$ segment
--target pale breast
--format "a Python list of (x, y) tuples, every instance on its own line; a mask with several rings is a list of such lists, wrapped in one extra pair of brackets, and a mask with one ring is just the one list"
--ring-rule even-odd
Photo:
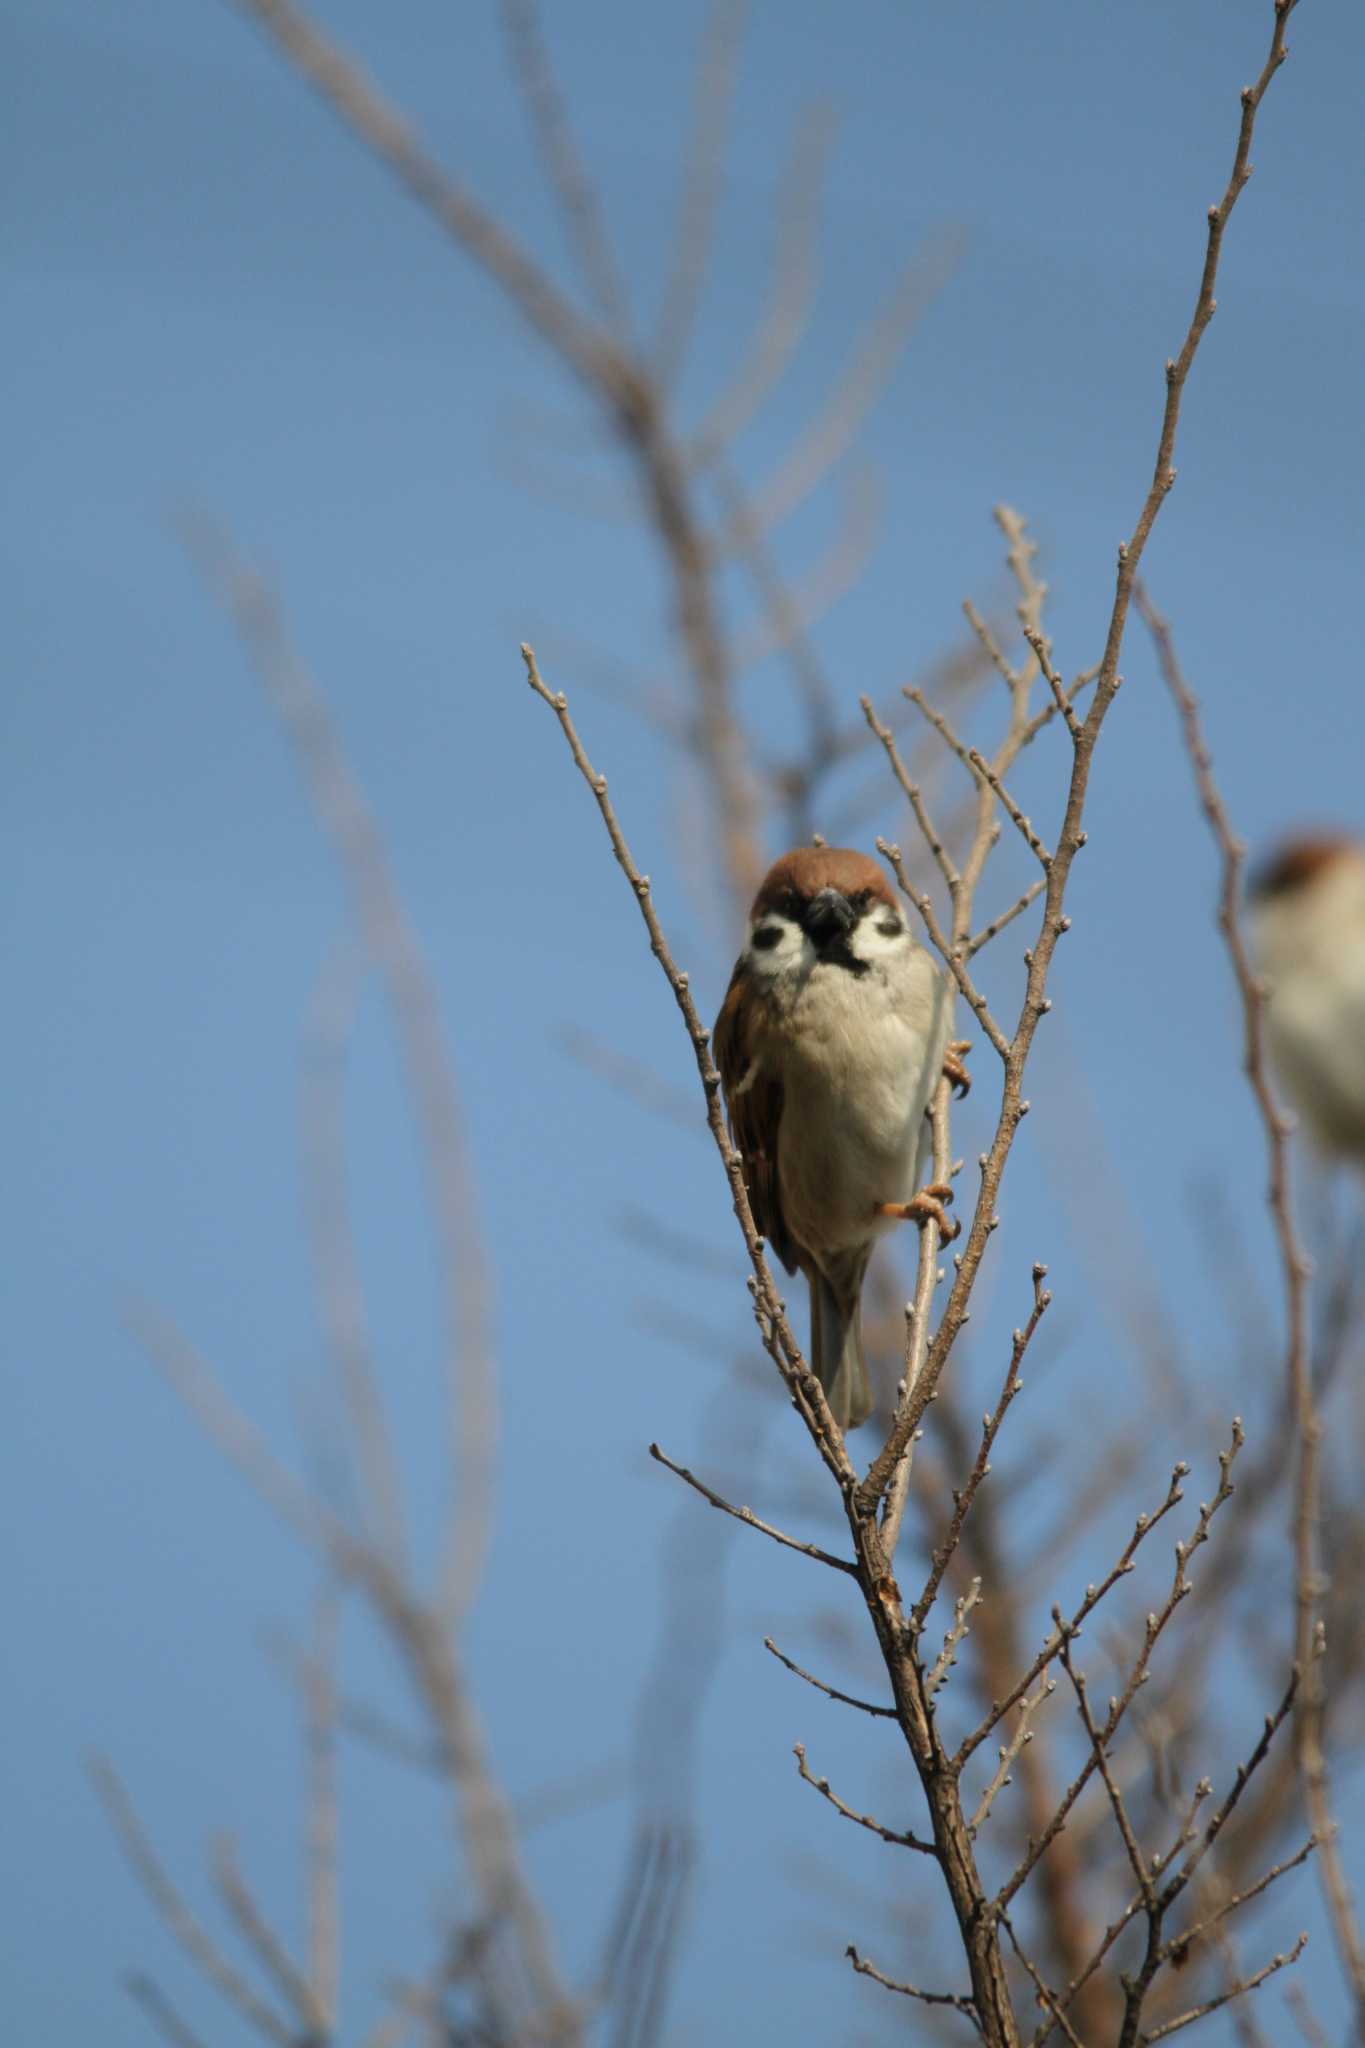
[(925, 953), (917, 950), (891, 972), (878, 970), (859, 977), (833, 965), (816, 968), (792, 1005), (783, 1038), (784, 1105), (778, 1149), (784, 1212), (797, 1241), (816, 1249), (834, 1249), (867, 1241), (889, 1226), (874, 1215), (877, 1203), (907, 1201), (920, 1185), (920, 1157), (926, 1133), (925, 1110), (942, 1065), (951, 1026), (951, 1003), (945, 982)]

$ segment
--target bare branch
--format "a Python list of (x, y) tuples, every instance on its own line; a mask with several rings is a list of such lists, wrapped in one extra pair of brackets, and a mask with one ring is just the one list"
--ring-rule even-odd
[(966, 1591), (955, 1603), (953, 1620), (946, 1632), (941, 1650), (925, 1681), (925, 1695), (931, 1700), (945, 1680), (950, 1669), (955, 1665), (957, 1650), (968, 1633), (970, 1616), (981, 1597), (981, 1579), (977, 1577), (972, 1579)]
[(931, 705), (920, 690), (909, 686), (903, 694), (920, 712), (975, 780), (987, 785), (1046, 872), (1052, 865), (1052, 856), (1006, 788), (998, 773), (977, 748), (968, 746), (959, 738), (944, 715)]
[(764, 1637), (764, 1647), (787, 1669), (835, 1701), (856, 1708), (873, 1716), (895, 1719), (898, 1714), (896, 1708), (874, 1704), (850, 1695), (828, 1685), (785, 1655), (770, 1637)]
[(949, 230), (932, 239), (905, 267), (890, 298), (855, 345), (851, 358), (829, 398), (769, 482), (755, 494), (754, 513), (761, 531), (770, 531), (787, 519), (810, 494), (844, 454), (870, 409), (876, 403), (901, 356), (912, 329), (955, 272), (961, 257), (962, 236)]
[(1095, 1725), (1090, 1709), (1085, 1677), (1075, 1666), (1071, 1653), (1071, 1642), (1068, 1637), (1060, 1646), (1059, 1657), (1075, 1691), (1079, 1711), (1090, 1745), (1091, 1753), (1108, 1795), (1114, 1819), (1145, 1905), (1150, 1913), (1156, 1909), (1156, 1890), (1152, 1875), (1136, 1839), (1121, 1791), (1110, 1768), (1106, 1734)]
[(124, 1981), (125, 1988), (164, 2040), (171, 2044), (171, 2048), (207, 2048), (203, 2037), (193, 2030), (154, 1981), (143, 1972), (128, 1974)]
[(338, 1720), (336, 1669), (339, 1604), (335, 1589), (324, 1586), (316, 1602), (312, 1650), (304, 1674), (307, 1720), (306, 1729), (309, 1767), (308, 1862), (309, 1974), (315, 2025), (320, 2032), (331, 2032), (337, 2024), (340, 1968), (338, 1840), (339, 1812), (336, 1773), (336, 1735)]
[(1166, 400), (1159, 436), (1154, 476), (1130, 537), (1120, 548), (1113, 603), (1091, 707), (1074, 742), (1071, 778), (1047, 880), (1041, 929), (1029, 954), (1026, 991), (1006, 1061), (1006, 1076), (996, 1133), (987, 1155), (975, 1212), (958, 1257), (956, 1277), (912, 1399), (894, 1427), (862, 1483), (860, 1498), (865, 1511), (875, 1507), (920, 1423), (960, 1331), (992, 1227), (1000, 1183), (1021, 1115), (1023, 1075), (1039, 1021), (1049, 1006), (1045, 989), (1056, 945), (1066, 925), (1063, 909), (1072, 863), (1086, 841), (1082, 823), (1095, 744), (1120, 686), (1118, 667), (1134, 581), (1151, 528), (1174, 481), (1173, 457), (1184, 386), (1214, 309), (1214, 289), (1226, 223), (1249, 176), (1249, 153), (1257, 111), (1270, 81), (1285, 57), (1284, 32), (1294, 0), (1276, 0), (1270, 50), (1257, 83), (1242, 93), (1242, 113), (1231, 175), (1222, 202), (1209, 211), (1206, 255), (1193, 314), (1178, 357), (1168, 363)]
[[(914, 1295), (906, 1307), (906, 1340), (904, 1373), (897, 1389), (897, 1411), (910, 1400), (928, 1348), (929, 1323), (934, 1293), (942, 1277), (939, 1261), (942, 1237), (940, 1225), (931, 1217), (920, 1232)], [(945, 1066), (932, 1092), (929, 1112), (931, 1139), (931, 1179), (946, 1186), (953, 1176), (949, 1126), (950, 1078)], [(882, 1540), (888, 1559), (894, 1559), (911, 1481), (913, 1439), (883, 1499), (881, 1518)], [(949, 1050), (963, 1049), (960, 1042)]]
[[(1240, 1420), (1234, 1419), (1230, 1447), (1219, 1455), (1219, 1485), (1210, 1502), (1202, 1503), (1195, 1528), (1188, 1540), (1175, 1545), (1175, 1569), (1169, 1591), (1161, 1606), (1147, 1614), (1141, 1641), (1121, 1693), (1111, 1701), (1109, 1715), (1092, 1742), (1090, 1753), (1068, 1788), (1047, 1827), (1036, 1841), (1031, 1841), (1024, 1856), (997, 1896), (997, 1907), (1006, 1908), (1066, 1822), (1075, 1803), (1104, 1756), (1108, 1744), (1145, 1679), (1153, 1650), (1175, 1611), (1192, 1589), (1186, 1568), (1192, 1556), (1206, 1542), (1213, 1518), (1231, 1495), (1230, 1469), (1244, 1441)], [(1062, 1620), (1059, 1609), (1052, 1609), (1058, 1656), (1076, 1634), (1075, 1626)]]
[(347, 1197), (349, 1176), (344, 1127), (344, 1073), (364, 957), (354, 944), (340, 943), (330, 952), (317, 981), (307, 1030), (300, 1086), (300, 1151), (319, 1311), (347, 1405), (351, 1449), (363, 1478), (367, 1517), (373, 1515), (379, 1544), (391, 1562), (401, 1567), (406, 1551), (401, 1482), (378, 1381)]
[[(869, 464), (860, 464), (839, 481), (840, 522), (826, 548), (789, 588), (781, 583), (772, 549), (757, 535), (752, 548), (739, 549), (764, 610), (760, 621), (737, 630), (732, 641), (732, 660), (737, 674), (780, 656), (795, 670), (808, 704), (818, 703), (826, 722), (819, 760), (808, 761), (811, 774), (832, 766), (835, 698), (810, 638), (812, 629), (858, 581), (872, 556), (878, 536), (882, 496), (876, 473)], [(746, 503), (729, 464), (717, 463), (717, 483), (722, 502), (728, 506), (741, 534), (751, 531), (738, 508)], [(790, 779), (779, 770), (778, 781)]]
[(260, 1429), (239, 1411), (218, 1385), (206, 1363), (170, 1321), (147, 1304), (130, 1304), (124, 1318), (151, 1360), (192, 1413), (208, 1437), (248, 1481), (262, 1500), (312, 1549), (346, 1575), (365, 1575), (367, 1554), (337, 1517), (278, 1460)]
[[(1056, 2024), (1065, 2024), (1063, 2015), (1076, 1997), (1091, 1980), (1118, 1937), (1146, 1904), (1144, 1888), (1140, 1887), (1132, 1895), (1123, 1910), (1109, 1925), (1083, 1968), (1072, 1978), (1049, 2018), (1035, 2033), (1029, 2048), (1042, 2048)], [(1211, 1786), (1207, 1778), (1199, 1781), (1171, 1849), (1163, 1855), (1159, 1853), (1153, 1858), (1152, 1869), (1154, 1874), (1169, 1868), (1172, 1861), (1193, 1838), (1198, 1811), (1211, 1792)]]
[(807, 1766), (805, 1745), (795, 1744), (793, 1750), (801, 1778), (819, 1792), (841, 1815), (892, 1845), (905, 1847), (937, 1859), (940, 1853), (935, 1843), (917, 1837), (913, 1832), (889, 1829), (872, 1816), (859, 1813), (847, 1805), (833, 1792), (827, 1779), (814, 1776)]
[(747, 1506), (735, 1506), (703, 1483), (688, 1469), (672, 1461), (655, 1442), (650, 1444), (650, 1455), (690, 1485), (714, 1507), (766, 1535), (779, 1544), (842, 1572), (856, 1573), (855, 1565), (815, 1546), (793, 1538), (757, 1517)]
[(901, 891), (917, 910), (933, 945), (948, 966), (979, 1024), (1002, 1061), (1009, 1061), (1010, 1045), (990, 1011), (985, 997), (976, 987), (967, 971), (961, 949), (954, 946), (939, 924), (929, 897), (916, 891), (905, 870), (900, 847), (879, 838), (876, 842), (877, 849), (890, 865)]
[(931, 2006), (948, 2007), (962, 2012), (980, 2030), (975, 2004), (970, 1996), (926, 1991), (907, 1982), (888, 1977), (867, 1959), (863, 1958), (853, 1944), (849, 1944), (845, 1953), (857, 1973), (868, 1977), (889, 1990)]
[(954, 1556), (979, 1487), (990, 1470), (990, 1456), (1003, 1419), (1023, 1383), (1018, 1370), (1040, 1322), (1053, 1297), (1042, 1285), (1048, 1269), (1039, 1263), (1033, 1269), (1034, 1306), (1024, 1329), (1013, 1332), (1010, 1362), (995, 1410), (983, 1418), (981, 1445), (971, 1471), (962, 1489), (953, 1493), (954, 1510), (944, 1541), (934, 1552), (930, 1574), (912, 1612), (911, 1625), (917, 1632), (922, 1628), (936, 1598), (944, 1576)]
[(621, 341), (629, 337), (629, 311), (597, 195), (574, 142), (567, 111), (548, 55), (536, 0), (501, 0), (500, 10), (511, 48), (514, 69), (549, 185), (558, 202), (576, 263), (608, 331)]
[(1060, 2027), (1071, 2048), (1085, 2048), (1067, 2017), (1062, 2003), (1046, 1984), (1036, 1966), (1023, 1948), (1008, 1916), (1002, 1913), (1001, 1920), (1015, 1952), (1034, 1985), (1040, 2001), (1048, 2012), (1052, 2023)]
[(965, 958), (970, 959), (995, 938), (1033, 903), (1046, 886), (1046, 875), (1035, 879), (1008, 909), (994, 918), (970, 939), (965, 949)]
[(926, 845), (937, 866), (955, 907), (961, 879), (942, 836), (930, 817), (918, 784), (912, 780), (900, 755), (893, 733), (879, 720), (869, 698), (863, 695), (859, 701), (869, 728), (885, 749), (895, 779), (906, 797)]
[(1241, 1890), (1228, 1895), (1213, 1912), (1169, 1940), (1163, 1949), (1162, 1958), (1179, 1964), (1185, 1960), (1193, 1946), (1238, 1910), (1260, 1896), (1282, 1877), (1302, 1865), (1313, 1852), (1316, 1845), (1311, 1835), (1293, 1854), (1277, 1862), (1258, 1879)]
[(203, 1976), (258, 2034), (284, 2048), (294, 2048), (293, 2030), (260, 1997), (228, 1961), (169, 1878), (154, 1852), (123, 1784), (107, 1760), (96, 1756), (89, 1765), (94, 1785), (118, 1841), (135, 1874), (167, 1930)]
[(1162, 1898), (1163, 1910), (1180, 1895), (1197, 1869), (1214, 1845), (1239, 1801), (1248, 1782), (1264, 1762), (1274, 1738), (1294, 1704), (1300, 1682), (1300, 1674), (1295, 1669), (1275, 1710), (1265, 1717), (1260, 1736), (1245, 1762), (1239, 1764), (1228, 1792), (1178, 1870), (1163, 1890)]
[[(1285, 1379), (1293, 1408), (1298, 1444), (1294, 1507), (1295, 1659), (1304, 1686), (1296, 1724), (1296, 1749), (1312, 1827), (1319, 1846), (1323, 1888), (1336, 1945), (1352, 1992), (1358, 2029), (1365, 2035), (1365, 1944), (1338, 1846), (1322, 1732), (1326, 1704), (1316, 1640), (1323, 1581), (1318, 1560), (1320, 1422), (1313, 1386), (1308, 1330), (1307, 1283), (1310, 1269), (1293, 1220), (1289, 1166), (1289, 1126), (1274, 1100), (1266, 1065), (1264, 1023), (1265, 991), (1253, 968), (1242, 929), (1239, 906), (1244, 849), (1234, 833), (1216, 780), (1196, 701), (1182, 674), (1170, 629), (1139, 584), (1134, 598), (1152, 637), (1161, 672), (1176, 705), (1201, 804), (1220, 853), (1221, 869), (1217, 919), (1235, 976), (1243, 1011), (1243, 1065), (1264, 1131), (1269, 1175), (1267, 1198), (1278, 1249), (1286, 1309)], [(1280, 26), (1294, 0), (1280, 1)]]
[(580, 742), (563, 693), (552, 694), (541, 679), (532, 650), (524, 644), (521, 650), (531, 690), (554, 712), (577, 767), (595, 799), (617, 861), (635, 897), (655, 955), (682, 1015), (703, 1087), (708, 1125), (724, 1166), (733, 1204), (753, 1270), (755, 1310), (764, 1344), (782, 1376), (829, 1470), (843, 1489), (856, 1476), (817, 1379), (810, 1370), (793, 1335), (754, 1224), (743, 1174), (743, 1156), (731, 1145), (722, 1110), (720, 1077), (710, 1053), (710, 1033), (701, 1023), (686, 974), (675, 963), (653, 905), (649, 878), (639, 873), (607, 795), (607, 780), (594, 769)]
[(489, 213), (440, 168), (413, 135), (397, 110), (291, 0), (232, 0), (242, 12), (254, 18), (288, 60), (466, 254), (500, 286), (540, 335), (595, 393), (620, 388), (624, 379), (622, 367), (606, 339), (585, 321), (536, 263)]
[(1056, 1657), (1065, 1635), (1076, 1635), (1082, 1623), (1118, 1581), (1132, 1571), (1136, 1552), (1148, 1535), (1184, 1497), (1181, 1482), (1189, 1470), (1183, 1462), (1175, 1465), (1165, 1498), (1153, 1513), (1139, 1513), (1131, 1536), (1113, 1567), (1099, 1585), (1091, 1585), (1068, 1623), (1055, 1627), (1028, 1669), (1003, 1700), (994, 1703), (984, 1720), (963, 1740), (953, 1758), (953, 1767), (958, 1770)]
[(969, 1823), (970, 1830), (974, 1836), (988, 1817), (994, 1801), (999, 1792), (1010, 1783), (1011, 1768), (1024, 1746), (1034, 1738), (1030, 1723), (1034, 1713), (1056, 1691), (1056, 1681), (1044, 1673), (1037, 1692), (1018, 1701), (1018, 1720), (1008, 1743), (1000, 1747), (998, 1767), (984, 1790)]
[(672, 382), (682, 364), (697, 315), (708, 266), (738, 64), (738, 57), (747, 11), (747, 0), (711, 0), (695, 88), (692, 131), (685, 161), (679, 225), (659, 319), (655, 356), (656, 374), (662, 386)]
[(687, 445), (689, 465), (703, 469), (729, 447), (775, 386), (806, 329), (815, 283), (815, 244), (819, 195), (835, 124), (829, 108), (810, 109), (799, 122), (778, 195), (774, 263), (766, 307), (757, 330), (732, 383), (712, 403)]
[(1097, 681), (1100, 668), (1096, 665), (1077, 676), (1065, 692), (1064, 707), (1060, 707), (1056, 701), (1044, 705), (1030, 719), (1023, 729), (1020, 741), (1021, 749), (1029, 744), (1053, 721), (1061, 708), (1065, 717), (1065, 710), (1073, 707), (1082, 692)]
[(664, 1079), (652, 1066), (580, 1027), (568, 1025), (558, 1036), (566, 1054), (586, 1071), (594, 1073), (616, 1091), (643, 1108), (695, 1136), (700, 1132), (695, 1091)]
[(491, 1535), (497, 1400), (489, 1271), (481, 1240), (461, 1111), (433, 980), (407, 916), (376, 821), (346, 762), (324, 695), (290, 646), (274, 595), (221, 538), (199, 521), (186, 534), (201, 568), (222, 597), (271, 704), (295, 748), (319, 820), (333, 844), (351, 893), (356, 922), (384, 983), (396, 1026), (425, 1159), (439, 1258), (454, 1484), (440, 1571), (442, 1604), (453, 1621), (465, 1615), (479, 1585)]
[(233, 1836), (220, 1834), (214, 1846), (213, 1873), (220, 1895), (241, 1936), (298, 2020), (306, 2033), (321, 2032), (328, 2025), (308, 1979), (291, 1958), (283, 1942), (266, 1919), (242, 1873)]
[(1289, 1951), (1277, 1954), (1260, 1970), (1251, 1977), (1237, 1981), (1216, 1995), (1139, 2036), (1140, 2048), (1145, 2048), (1174, 2034), (1232, 2001), (1255, 1990), (1274, 1974), (1297, 1961), (1307, 1943), (1307, 1933), (1302, 1933)]
[[(770, 645), (748, 653), (781, 652), (790, 668), (805, 706), (811, 756), (818, 759), (824, 752), (834, 725), (834, 692), (808, 632), (801, 604), (788, 585), (752, 511), (750, 502), (727, 460), (719, 457), (714, 469), (714, 483), (729, 520), (735, 552), (740, 556), (763, 609)], [(732, 657), (738, 665), (742, 651), (737, 647)]]

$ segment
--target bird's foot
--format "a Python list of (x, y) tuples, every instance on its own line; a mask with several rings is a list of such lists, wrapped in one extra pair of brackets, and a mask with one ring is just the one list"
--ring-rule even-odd
[(965, 1064), (965, 1055), (970, 1049), (971, 1041), (952, 1041), (946, 1049), (942, 1070), (952, 1085), (953, 1091), (960, 1097), (964, 1097), (970, 1090), (972, 1077)]
[(931, 1183), (906, 1202), (877, 1204), (875, 1214), (893, 1219), (913, 1222), (922, 1227), (927, 1221), (937, 1223), (943, 1243), (951, 1242), (960, 1232), (961, 1224), (947, 1213), (947, 1205), (953, 1201), (953, 1189), (948, 1183)]

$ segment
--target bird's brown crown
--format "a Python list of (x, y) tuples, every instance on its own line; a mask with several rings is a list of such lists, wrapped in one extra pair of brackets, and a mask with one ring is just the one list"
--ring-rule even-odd
[(1263, 899), (1292, 894), (1312, 883), (1325, 868), (1354, 849), (1355, 843), (1344, 833), (1299, 836), (1286, 842), (1257, 869), (1250, 880), (1250, 893), (1254, 898)]
[(766, 911), (789, 913), (812, 900), (823, 889), (833, 889), (850, 899), (895, 905), (896, 899), (883, 869), (874, 859), (857, 849), (822, 847), (798, 847), (780, 857), (770, 868), (754, 900), (751, 915), (755, 917)]

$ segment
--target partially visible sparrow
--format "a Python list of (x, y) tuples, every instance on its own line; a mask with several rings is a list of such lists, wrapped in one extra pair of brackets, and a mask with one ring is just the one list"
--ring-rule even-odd
[(753, 903), (747, 942), (738, 960), (713, 1035), (733, 1140), (741, 1155), (755, 1223), (789, 1271), (806, 1273), (811, 1295), (811, 1361), (841, 1430), (862, 1424), (873, 1407), (860, 1328), (860, 1293), (873, 1244), (898, 1221), (936, 1219), (949, 1237), (957, 1233), (941, 1206), (952, 1199), (947, 1185), (921, 1186), (931, 1138), (925, 1110), (945, 1066), (965, 1093), (967, 1075), (949, 1042), (953, 1003), (948, 979), (912, 937), (882, 868), (861, 852), (814, 846), (786, 853), (769, 871)]
[(1266, 1020), (1268, 1046), (1284, 1092), (1317, 1143), (1324, 1151), (1365, 1161), (1365, 843), (1340, 834), (1286, 842), (1253, 879), (1250, 892), (1251, 929), (1258, 961), (1268, 985)]

